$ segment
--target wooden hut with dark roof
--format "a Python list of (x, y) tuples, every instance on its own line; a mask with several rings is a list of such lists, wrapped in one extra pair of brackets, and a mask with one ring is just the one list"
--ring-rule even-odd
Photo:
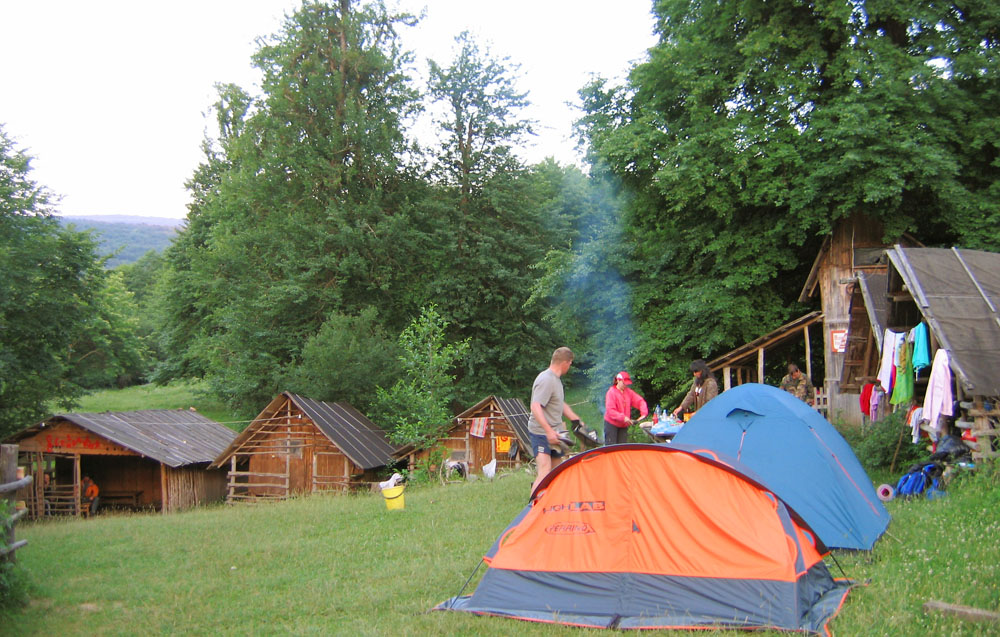
[(343, 491), (377, 482), (376, 470), (393, 463), (396, 450), (389, 442), (384, 432), (349, 404), (321, 402), (285, 391), (273, 399), (235, 440), (217, 456), (211, 466), (221, 468), (228, 465), (227, 500), (231, 502), (270, 499), (284, 499), (296, 494), (330, 491)]
[(19, 463), (28, 468), (34, 478), (30, 492), (22, 494), (32, 518), (50, 515), (81, 515), (81, 479), (88, 474), (99, 487), (102, 506), (112, 505), (173, 511), (224, 498), (226, 482), (225, 472), (207, 468), (236, 435), (232, 430), (192, 410), (141, 410), (143, 411), (57, 414), (8, 438), (4, 442), (19, 445)]
[[(435, 447), (444, 447), (447, 451), (447, 459), (463, 463), (470, 473), (480, 471), (484, 465), (496, 460), (496, 469), (513, 467), (530, 458), (531, 443), (527, 426), (529, 413), (523, 402), (519, 399), (501, 398), (491, 395), (454, 417), (448, 431)], [(403, 449), (400, 454), (407, 458), (411, 467), (430, 456), (430, 449), (415, 451)]]
[[(858, 301), (864, 304), (856, 315), (872, 317), (869, 323), (863, 323), (853, 336), (859, 348), (879, 350), (883, 347), (881, 330), (906, 333), (923, 321), (928, 327), (931, 359), (940, 348), (946, 351), (953, 395), (960, 410), (955, 415), (955, 427), (969, 430), (975, 440), (974, 460), (1000, 457), (1000, 253), (952, 248), (914, 248), (897, 245), (885, 252), (890, 266), (886, 277), (873, 281), (879, 286)], [(862, 381), (876, 377), (878, 370), (879, 358), (865, 358), (864, 364), (851, 369), (851, 380)], [(924, 374), (916, 379), (914, 391), (918, 404), (926, 393), (928, 377)]]

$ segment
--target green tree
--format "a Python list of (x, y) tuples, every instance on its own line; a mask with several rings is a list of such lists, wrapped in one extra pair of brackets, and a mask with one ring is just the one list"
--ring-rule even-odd
[(70, 381), (86, 389), (129, 386), (143, 380), (148, 369), (148, 354), (140, 337), (139, 311), (132, 294), (126, 287), (121, 272), (107, 272), (83, 309), (84, 318), (79, 335), (69, 344), (67, 359)]
[(217, 392), (235, 407), (251, 407), (282, 389), (289, 366), (303, 362), (302, 349), (332, 314), (355, 316), (372, 306), (395, 333), (417, 306), (411, 274), (429, 269), (418, 265), (425, 252), (412, 193), (422, 188), (398, 158), (408, 150), (401, 123), (416, 109), (416, 95), (404, 70), (409, 58), (398, 47), (396, 28), (414, 23), (411, 16), (390, 14), (380, 1), (356, 7), (345, 0), (334, 6), (308, 1), (286, 21), (280, 33), (264, 42), (253, 61), (263, 72), (262, 95), (256, 99), (234, 86), (221, 86), (215, 110), (220, 138), (206, 145), (206, 160), (188, 184), (194, 195), (188, 226), (168, 254), (167, 288), (174, 291), (163, 309), (169, 320), (164, 344), (168, 359), (160, 377), (204, 372)]
[(426, 298), (434, 300), (452, 321), (451, 338), (470, 339), (471, 347), (459, 377), (463, 400), (477, 395), (521, 390), (540, 359), (553, 349), (554, 335), (543, 320), (544, 307), (524, 307), (538, 273), (532, 270), (550, 245), (563, 239), (556, 230), (559, 224), (544, 217), (544, 207), (553, 195), (545, 178), (526, 169), (513, 150), (530, 132), (531, 123), (520, 115), (528, 100), (516, 88), (515, 67), (479, 48), (465, 33), (457, 38), (458, 50), (453, 61), (446, 66), (432, 63), (429, 95), (441, 109), (437, 120), (443, 134), (432, 175), (437, 178), (435, 194), (439, 207), (433, 230), (437, 267), (426, 287)]
[(421, 314), (399, 335), (398, 344), (402, 353), (398, 358), (405, 375), (389, 389), (378, 387), (374, 414), (377, 422), (392, 423), (391, 439), (398, 444), (412, 444), (420, 449), (437, 442), (441, 433), (450, 425), (451, 415), (448, 407), (455, 395), (453, 370), (469, 350), (469, 340), (456, 343), (448, 342), (446, 336), (447, 321), (433, 304), (422, 309)]
[(838, 219), (860, 212), (883, 222), (889, 240), (905, 230), (932, 241), (988, 248), (997, 246), (998, 209), (998, 130), (993, 102), (998, 90), (997, 25), (1000, 10), (985, 1), (962, 7), (913, 1), (802, 4), (793, 0), (712, 3), (666, 0), (655, 5), (660, 41), (620, 88), (596, 80), (582, 91), (585, 113), (580, 125), (596, 165), (603, 165), (629, 191), (630, 280), (640, 321), (638, 350), (643, 372), (665, 386), (684, 384), (688, 359), (714, 354), (762, 333), (800, 310), (792, 300), (822, 237)]
[(51, 214), (49, 193), (30, 178), (30, 157), (20, 150), (0, 126), (0, 437), (28, 426), (46, 416), (46, 402), (56, 401), (67, 408), (83, 389), (73, 380), (72, 345), (85, 335), (90, 321), (100, 319), (92, 314), (95, 296), (103, 285), (104, 271), (97, 255), (97, 244), (89, 235), (63, 228)]
[(489, 180), (497, 175), (517, 172), (522, 165), (513, 152), (513, 146), (532, 132), (531, 121), (519, 116), (528, 103), (527, 94), (518, 91), (516, 85), (517, 67), (506, 58), (496, 60), (488, 50), (482, 52), (468, 32), (462, 32), (455, 40), (459, 47), (456, 57), (446, 69), (433, 60), (429, 61), (429, 98), (445, 105), (444, 113), (434, 121), (444, 134), (437, 156), (436, 171), (444, 183), (458, 188), (460, 211), (468, 216), (471, 199), (482, 192)]
[(325, 321), (318, 332), (307, 340), (302, 349), (301, 360), (290, 372), (286, 384), (291, 391), (324, 401), (346, 401), (364, 412), (376, 401), (376, 387), (391, 387), (401, 375), (398, 362), (401, 352), (396, 341), (387, 334), (380, 321), (374, 308), (366, 308), (357, 317), (334, 313)]

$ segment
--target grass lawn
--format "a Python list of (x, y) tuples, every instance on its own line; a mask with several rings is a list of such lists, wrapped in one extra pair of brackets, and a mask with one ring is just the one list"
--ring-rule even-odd
[[(407, 489), (405, 510), (388, 512), (379, 494), (304, 497), (276, 504), (252, 506), (211, 506), (177, 514), (105, 514), (92, 519), (18, 524), (16, 537), (30, 541), (18, 554), (18, 572), (30, 599), (26, 605), (0, 609), (0, 635), (250, 634), (337, 635), (604, 635), (608, 632), (427, 610), (459, 592), (483, 554), (525, 503), (532, 476), (520, 469), (491, 482), (414, 486)], [(861, 585), (853, 590), (831, 628), (841, 635), (947, 635), (982, 634), (999, 628), (922, 611), (922, 603), (932, 599), (997, 611), (1000, 601), (1000, 469), (985, 466), (977, 475), (957, 478), (945, 499), (889, 502), (893, 523), (871, 553), (838, 553), (826, 560), (833, 574), (840, 577), (839, 566)], [(238, 421), (219, 402), (206, 398), (201, 384), (179, 384), (97, 393), (86, 398), (80, 411), (129, 410), (194, 406), (202, 413), (221, 422)], [(569, 387), (566, 398), (590, 426), (601, 427), (600, 411), (580, 390)], [(708, 630), (697, 634), (740, 635), (747, 633)], [(471, 592), (484, 569), (479, 570), (466, 592)]]
[[(531, 635), (594, 635), (606, 632), (426, 610), (458, 592), (483, 554), (525, 502), (531, 476), (521, 469), (492, 482), (413, 487), (406, 491), (405, 510), (388, 512), (379, 495), (313, 496), (270, 505), (228, 507), (220, 505), (172, 515), (105, 515), (92, 519), (18, 525), (18, 537), (30, 540), (18, 555), (31, 600), (26, 607), (0, 612), (1, 633), (24, 635), (146, 634)], [(871, 583), (853, 590), (831, 628), (843, 635), (914, 635), (977, 634), (988, 627), (922, 611), (921, 605), (930, 598), (996, 610), (1000, 597), (1000, 489), (995, 474), (960, 480), (946, 499), (889, 503), (894, 521), (873, 552), (835, 555), (850, 577)], [(728, 631), (707, 631), (711, 634), (742, 634)], [(840, 573), (828, 557), (831, 572)]]

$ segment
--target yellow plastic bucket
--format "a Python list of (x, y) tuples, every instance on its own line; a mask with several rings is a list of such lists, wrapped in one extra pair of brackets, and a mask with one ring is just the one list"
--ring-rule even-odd
[(381, 492), (383, 496), (387, 510), (399, 510), (404, 509), (405, 500), (404, 493), (405, 485), (401, 485), (384, 489)]

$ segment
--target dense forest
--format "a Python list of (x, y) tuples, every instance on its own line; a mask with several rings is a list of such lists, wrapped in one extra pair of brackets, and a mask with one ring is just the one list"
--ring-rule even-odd
[[(788, 0), (721, 3), (663, 0), (653, 3), (659, 41), (619, 86), (599, 78), (581, 88), (578, 130), (588, 167), (522, 163), (516, 151), (532, 131), (514, 68), (465, 34), (457, 36), (454, 59), (430, 62), (426, 84), (418, 84), (397, 35), (417, 18), (392, 13), (382, 2), (307, 2), (258, 48), (252, 61), (263, 75), (258, 95), (236, 85), (220, 85), (202, 161), (187, 182), (192, 198), (186, 223), (168, 249), (108, 270), (94, 237), (59, 225), (46, 189), (31, 179), (29, 159), (0, 128), (0, 431), (18, 430), (93, 388), (198, 376), (240, 413), (254, 414), (278, 391), (291, 390), (324, 400), (348, 400), (405, 439), (419, 441), (452, 407), (491, 394), (527, 397), (531, 380), (557, 345), (577, 351), (576, 381), (600, 396), (614, 370), (631, 369), (647, 399), (672, 399), (684, 388), (689, 360), (724, 352), (805, 311), (795, 299), (820, 242), (838, 220), (859, 212), (883, 222), (888, 241), (908, 231), (927, 244), (1000, 249), (1000, 115), (1000, 7), (982, 0), (964, 4), (851, 0), (809, 4)], [(419, 145), (409, 127), (422, 108), (436, 114), (437, 144)]]

